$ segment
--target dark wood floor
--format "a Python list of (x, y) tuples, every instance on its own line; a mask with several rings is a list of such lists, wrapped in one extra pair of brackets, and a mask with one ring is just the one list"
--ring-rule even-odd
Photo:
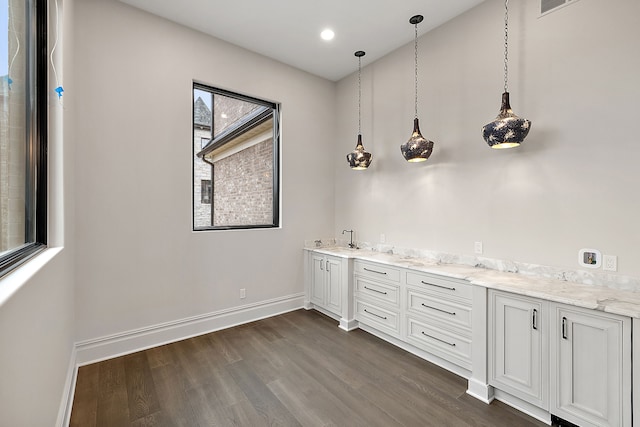
[(465, 394), (465, 380), (360, 330), (345, 332), (337, 328), (336, 322), (314, 311), (301, 310), (79, 368), (70, 426), (189, 426), (425, 426), (545, 426), (539, 422), (499, 402), (487, 405)]

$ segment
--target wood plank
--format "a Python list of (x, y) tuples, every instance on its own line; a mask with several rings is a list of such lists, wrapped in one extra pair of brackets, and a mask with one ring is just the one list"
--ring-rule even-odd
[(499, 402), (487, 405), (465, 394), (467, 381), (361, 330), (346, 332), (338, 329), (336, 321), (314, 311), (299, 310), (278, 316), (87, 366), (79, 370), (70, 426), (104, 426), (127, 427), (157, 426), (186, 427), (279, 425), (396, 427), (431, 426), (541, 427), (543, 424)]
[(139, 352), (123, 357), (126, 377), (126, 383), (128, 400), (129, 418), (132, 422), (158, 412), (160, 408), (154, 382), (146, 355), (146, 352)]
[(171, 344), (168, 345), (164, 345), (146, 350), (147, 358), (151, 369), (158, 367), (167, 365), (175, 363), (174, 354), (171, 350)]
[(294, 426), (301, 425), (278, 399), (260, 379), (258, 375), (248, 367), (246, 361), (239, 361), (226, 367), (236, 382), (260, 416), (269, 425), (279, 425)]
[(76, 388), (72, 410), (72, 415), (70, 421), (70, 427), (79, 427), (92, 426), (96, 425), (96, 421), (98, 400), (98, 387), (99, 367), (98, 363), (80, 367), (77, 375)]
[(96, 425), (100, 427), (123, 426), (129, 425), (129, 411), (128, 398), (124, 365), (124, 361), (121, 357), (98, 363), (99, 371), (99, 389), (96, 422)]
[(165, 364), (151, 369), (151, 374), (153, 378), (159, 403), (163, 414), (163, 418), (169, 425), (177, 427), (198, 427), (198, 421), (188, 401), (188, 396), (183, 387), (179, 377), (183, 372), (172, 364)]

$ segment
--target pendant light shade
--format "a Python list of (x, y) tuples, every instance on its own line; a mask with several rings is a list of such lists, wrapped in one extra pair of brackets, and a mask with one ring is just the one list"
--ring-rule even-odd
[(419, 162), (426, 161), (430, 156), (433, 150), (434, 143), (423, 137), (419, 129), (418, 108), (418, 46), (417, 41), (418, 35), (417, 26), (423, 19), (423, 15), (414, 15), (409, 21), (415, 28), (414, 51), (415, 55), (415, 110), (414, 125), (412, 134), (408, 141), (400, 146), (401, 151), (405, 159), (409, 162)]
[(414, 127), (413, 132), (409, 140), (401, 146), (401, 151), (405, 159), (409, 162), (419, 162), (426, 161), (432, 153), (434, 144), (433, 142), (428, 140), (422, 136), (419, 127), (419, 120), (416, 116), (414, 120)]
[(505, 0), (505, 27), (504, 45), (505, 49), (504, 60), (504, 89), (500, 111), (495, 120), (485, 125), (482, 129), (483, 138), (491, 148), (498, 149), (503, 149), (516, 147), (520, 145), (528, 134), (531, 124), (529, 120), (517, 116), (512, 110), (510, 104), (508, 88), (508, 0)]
[(355, 149), (346, 156), (350, 167), (354, 170), (363, 170), (368, 168), (372, 160), (372, 155), (364, 149), (362, 142), (361, 127), (361, 58), (365, 55), (365, 51), (358, 51), (353, 54), (358, 58), (359, 63), (358, 74), (358, 130), (357, 143)]
[(347, 159), (350, 167), (354, 170), (363, 170), (368, 168), (371, 163), (372, 159), (371, 153), (365, 151), (364, 147), (362, 143), (362, 138), (361, 134), (358, 134), (357, 139), (357, 143), (355, 149), (347, 155)]
[(528, 134), (530, 128), (531, 122), (526, 119), (518, 117), (511, 109), (509, 99), (509, 93), (505, 91), (502, 95), (502, 103), (500, 112), (494, 121), (484, 126), (482, 130), (483, 137), (487, 143), (491, 148), (498, 149), (512, 148), (520, 145)]

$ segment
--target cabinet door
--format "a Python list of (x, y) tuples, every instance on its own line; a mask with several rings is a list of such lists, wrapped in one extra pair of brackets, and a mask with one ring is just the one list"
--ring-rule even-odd
[(323, 256), (311, 253), (312, 273), (310, 291), (310, 301), (321, 306), (325, 306), (325, 257)]
[(513, 294), (490, 291), (489, 336), (489, 383), (499, 389), (544, 409), (548, 409), (548, 364), (546, 302)]
[(581, 426), (631, 426), (631, 388), (630, 384), (631, 370), (630, 362), (631, 352), (630, 319), (590, 310), (556, 304), (552, 304), (554, 323), (551, 335), (551, 413)]
[(342, 306), (341, 299), (342, 301), (342, 264), (341, 259), (328, 256), (327, 255), (325, 264), (326, 284), (327, 293), (326, 296), (326, 300), (327, 308), (337, 314), (341, 314)]

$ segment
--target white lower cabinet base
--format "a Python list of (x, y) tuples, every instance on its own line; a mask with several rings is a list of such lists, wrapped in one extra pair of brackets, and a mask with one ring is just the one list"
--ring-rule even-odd
[(497, 389), (493, 390), (494, 399), (502, 402), (536, 419), (549, 425), (551, 425), (551, 415), (547, 410), (540, 408), (514, 396)]
[(486, 382), (477, 380), (473, 377), (468, 378), (468, 384), (466, 394), (467, 394), (489, 405), (494, 399), (494, 391), (493, 387), (487, 384)]
[(471, 376), (471, 372), (463, 368), (433, 354), (425, 351), (408, 343), (383, 332), (379, 330), (364, 324), (360, 324), (359, 328), (402, 349), (438, 366), (443, 368), (455, 374), (468, 380)]

